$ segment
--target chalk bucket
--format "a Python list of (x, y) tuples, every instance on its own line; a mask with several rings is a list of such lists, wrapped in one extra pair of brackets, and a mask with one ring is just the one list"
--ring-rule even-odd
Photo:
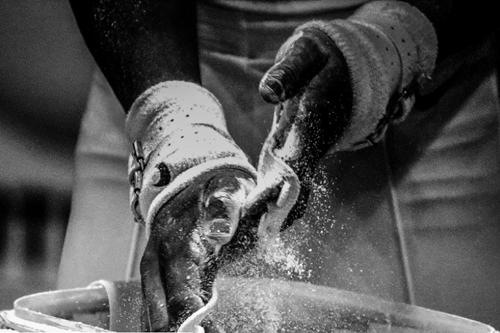
[[(426, 332), (468, 333), (479, 332), (497, 332), (488, 325), (457, 316), (415, 306), (391, 302), (370, 296), (301, 282), (261, 279), (221, 278), (216, 281), (219, 297), (215, 310), (211, 315), (214, 321), (228, 333), (245, 332), (403, 332), (411, 333)], [(38, 293), (20, 298), (14, 302), (14, 309), (0, 312), (0, 326), (19, 331), (53, 332), (62, 331), (140, 331), (140, 312), (142, 301), (139, 282), (118, 282), (98, 281), (87, 287)]]

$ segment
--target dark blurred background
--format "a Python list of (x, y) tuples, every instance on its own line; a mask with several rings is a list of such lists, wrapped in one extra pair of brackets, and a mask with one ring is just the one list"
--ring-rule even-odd
[(55, 285), (58, 265), (70, 206), (73, 169), (73, 153), (77, 138), (80, 120), (85, 104), (94, 64), (80, 35), (67, 0), (1, 0), (0, 5), (0, 132), (0, 309), (12, 308), (12, 300), (20, 296), (38, 291), (53, 289)]

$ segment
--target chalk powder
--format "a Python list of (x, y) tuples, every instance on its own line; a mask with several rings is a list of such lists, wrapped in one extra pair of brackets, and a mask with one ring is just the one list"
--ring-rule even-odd
[[(299, 219), (287, 231), (272, 239), (260, 239), (257, 247), (236, 261), (229, 264), (221, 269), (218, 275), (223, 276), (238, 277), (237, 283), (225, 291), (230, 295), (234, 295), (231, 306), (220, 306), (214, 320), (229, 332), (277, 332), (284, 323), (280, 310), (280, 296), (277, 291), (262, 283), (256, 283), (256, 279), (307, 281), (311, 276), (311, 271), (308, 267), (305, 257), (301, 253), (308, 242), (306, 235), (311, 233), (310, 223)], [(323, 172), (318, 172), (313, 183), (310, 206), (314, 207), (326, 203), (321, 199), (328, 195), (323, 184), (325, 178)], [(325, 220), (320, 229), (329, 223)]]
[(276, 332), (280, 326), (281, 316), (278, 310), (279, 297), (274, 292), (251, 280), (247, 281), (243, 278), (257, 278), (302, 279), (307, 273), (295, 247), (285, 243), (280, 237), (260, 243), (258, 247), (237, 261), (232, 263), (224, 268), (220, 275), (231, 276), (237, 276), (244, 279), (238, 279), (238, 285), (233, 286), (234, 290), (229, 292), (237, 296), (234, 307), (226, 307), (226, 311), (221, 311), (217, 317), (221, 326), (232, 332)]

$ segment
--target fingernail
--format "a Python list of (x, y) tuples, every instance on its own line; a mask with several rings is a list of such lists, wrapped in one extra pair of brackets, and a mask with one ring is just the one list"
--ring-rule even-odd
[(283, 88), (280, 81), (268, 75), (263, 82), (260, 88), (260, 92), (265, 101), (271, 103), (276, 104), (280, 102), (283, 96)]

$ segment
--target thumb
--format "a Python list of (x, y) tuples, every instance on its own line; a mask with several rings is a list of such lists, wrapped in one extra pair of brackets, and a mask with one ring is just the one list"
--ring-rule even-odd
[(259, 84), (259, 91), (263, 99), (267, 102), (275, 104), (292, 97), (323, 69), (328, 60), (328, 54), (322, 46), (321, 36), (316, 36), (317, 31), (301, 31), (289, 39), (282, 47), (278, 54), (279, 61), (272, 66), (265, 74)]

